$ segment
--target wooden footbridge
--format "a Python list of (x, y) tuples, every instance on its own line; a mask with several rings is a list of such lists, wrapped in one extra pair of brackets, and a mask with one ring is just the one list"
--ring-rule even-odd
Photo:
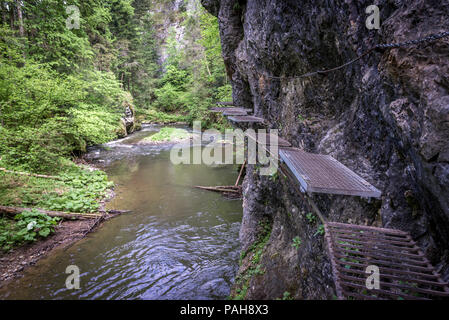
[[(292, 182), (297, 193), (318, 216), (324, 225), (327, 248), (332, 267), (336, 291), (338, 299), (424, 299), (449, 298), (449, 285), (441, 277), (427, 259), (422, 251), (413, 240), (409, 233), (400, 230), (340, 223), (327, 221), (310, 196), (315, 193), (372, 198), (381, 198), (381, 192), (364, 179), (332, 157), (327, 155), (309, 153), (294, 147), (286, 140), (278, 138), (277, 142), (279, 150), (279, 171)], [(234, 108), (232, 102), (220, 102), (228, 107), (213, 108), (211, 112), (221, 112), (231, 121), (238, 124), (265, 123), (264, 119), (248, 114), (248, 109)], [(268, 151), (271, 144), (277, 139), (268, 134), (261, 138), (259, 133), (256, 137), (248, 135), (248, 139), (256, 140), (259, 146)], [(369, 266), (375, 266), (379, 271), (378, 287), (368, 289), (367, 278), (372, 274), (366, 271)]]

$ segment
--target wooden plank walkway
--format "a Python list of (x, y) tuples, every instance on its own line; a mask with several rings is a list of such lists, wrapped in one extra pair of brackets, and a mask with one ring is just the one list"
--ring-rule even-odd
[(308, 153), (296, 148), (281, 148), (279, 153), (282, 161), (284, 161), (299, 182), (304, 192), (332, 194), (355, 196), (380, 198), (381, 192), (365, 180), (356, 174), (348, 168), (330, 156), (326, 155)]
[[(400, 300), (404, 299), (421, 300), (440, 298), (449, 298), (449, 288), (447, 283), (443, 282), (440, 276), (408, 233), (399, 230), (330, 222), (326, 222), (325, 226), (326, 240), (331, 261), (338, 299), (361, 299), (368, 300), (393, 299)], [(379, 270), (379, 288), (368, 289), (366, 285), (367, 279), (371, 274), (366, 272), (367, 266), (377, 266)]]

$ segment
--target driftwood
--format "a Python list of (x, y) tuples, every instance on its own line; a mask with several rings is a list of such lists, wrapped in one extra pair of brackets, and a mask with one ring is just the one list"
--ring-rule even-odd
[(235, 184), (235, 186), (236, 188), (239, 184), (241, 177), (243, 173), (243, 171), (246, 165), (246, 160), (245, 160), (241, 167), (239, 175)]
[(44, 175), (40, 174), (36, 174), (25, 172), (20, 172), (16, 171), (8, 170), (5, 168), (0, 168), (0, 171), (13, 174), (20, 175), (35, 177), (48, 179), (59, 180), (61, 181), (64, 180), (63, 178), (55, 176)]
[(67, 219), (95, 219), (99, 218), (103, 216), (102, 214), (94, 213), (73, 213), (67, 212), (53, 211), (35, 208), (24, 208), (16, 207), (0, 206), (0, 213), (6, 214), (10, 216), (14, 216), (23, 212), (24, 211), (30, 211), (33, 209), (35, 209), (42, 213), (46, 214), (51, 217), (59, 217)]
[(221, 186), (211, 187), (199, 186), (195, 186), (195, 188), (211, 191), (218, 192), (223, 192), (236, 193), (240, 193), (240, 189), (239, 187), (231, 186)]

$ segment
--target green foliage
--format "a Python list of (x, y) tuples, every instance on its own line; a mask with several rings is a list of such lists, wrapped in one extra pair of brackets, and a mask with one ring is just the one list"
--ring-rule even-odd
[(235, 281), (237, 286), (234, 296), (230, 297), (236, 300), (243, 300), (246, 296), (250, 281), (253, 276), (262, 275), (266, 272), (265, 271), (260, 263), (260, 262), (264, 249), (268, 242), (271, 236), (271, 223), (267, 220), (263, 220), (259, 222), (259, 226), (260, 230), (258, 235), (258, 239), (251, 245), (247, 251), (241, 253), (240, 260), (240, 264), (242, 263), (246, 256), (252, 254), (250, 261), (250, 266), (246, 269), (245, 273), (238, 276)]
[(147, 140), (155, 142), (166, 141), (173, 141), (187, 139), (189, 138), (193, 135), (184, 129), (168, 127), (163, 127), (160, 131), (153, 135), (147, 138)]
[(53, 171), (61, 166), (61, 158), (69, 156), (76, 152), (85, 151), (86, 144), (95, 144), (105, 142), (115, 138), (120, 116), (123, 111), (122, 104), (126, 97), (113, 75), (97, 72), (92, 72), (66, 77), (61, 76), (47, 66), (30, 62), (23, 67), (3, 64), (0, 70), (0, 135), (0, 151), (2, 159), (6, 166), (37, 172), (46, 172)]
[(151, 104), (152, 108), (160, 111), (187, 114), (187, 122), (201, 121), (204, 129), (212, 127), (221, 130), (227, 126), (222, 119), (218, 119), (207, 111), (217, 101), (228, 101), (232, 99), (232, 91), (231, 86), (228, 82), (222, 57), (217, 17), (210, 15), (196, 0), (194, 9), (181, 13), (177, 12), (178, 17), (182, 17), (182, 26), (186, 29), (181, 43), (174, 29), (170, 30), (165, 45), (165, 49), (168, 55), (163, 75), (160, 80), (158, 87), (154, 92), (154, 99)]
[(99, 208), (99, 199), (103, 197), (107, 189), (113, 186), (112, 182), (108, 181), (107, 175), (101, 171), (91, 171), (81, 170), (77, 172), (64, 173), (60, 176), (64, 179), (65, 187), (69, 190), (61, 195), (54, 193), (46, 194), (37, 203), (39, 207), (60, 211), (75, 212), (81, 213), (86, 212), (96, 212)]
[(14, 175), (6, 173), (0, 173), (0, 204), (3, 205), (29, 207), (36, 207), (44, 209), (62, 211), (83, 213), (97, 211), (100, 205), (99, 201), (106, 195), (106, 191), (113, 186), (112, 182), (108, 181), (107, 176), (104, 172), (96, 170), (92, 171), (67, 164), (64, 164), (65, 172), (58, 176), (63, 180), (46, 179), (42, 178)]
[(316, 221), (316, 216), (311, 212), (309, 212), (306, 216), (307, 219), (310, 224), (314, 224)]
[(325, 233), (325, 229), (323, 224), (319, 225), (315, 234), (314, 235), (314, 236), (319, 235), (323, 236)]
[(286, 291), (283, 293), (282, 301), (283, 300), (292, 300), (292, 297), (290, 292)]
[(0, 218), (0, 246), (3, 250), (8, 251), (13, 248), (13, 246), (21, 244), (25, 242), (33, 242), (40, 238), (45, 238), (54, 232), (54, 227), (60, 219), (58, 218), (52, 218), (36, 210), (25, 211), (15, 216), (14, 222), (4, 218)]
[(150, 110), (141, 110), (141, 111), (143, 118), (150, 122), (157, 123), (167, 124), (181, 122), (185, 122), (188, 120), (187, 116), (181, 114), (177, 114), (167, 113), (153, 109), (148, 109)]
[(293, 243), (292, 242), (292, 247), (296, 248), (294, 249), (299, 249), (300, 245), (301, 245), (302, 241), (299, 237), (300, 236), (295, 236), (297, 237), (294, 237), (292, 241)]

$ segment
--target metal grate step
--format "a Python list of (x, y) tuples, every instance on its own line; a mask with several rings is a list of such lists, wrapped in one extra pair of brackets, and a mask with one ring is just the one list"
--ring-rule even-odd
[(333, 194), (368, 197), (373, 197), (377, 198), (381, 196), (381, 192), (365, 180), (356, 174), (348, 168), (330, 156), (326, 155), (308, 153), (296, 148), (281, 148), (279, 152), (281, 160), (285, 163), (298, 180), (304, 192)]
[(234, 103), (232, 102), (216, 102), (217, 105), (233, 106), (234, 106)]
[(231, 121), (238, 123), (263, 123), (264, 121), (264, 119), (257, 117), (249, 115), (245, 116), (230, 116), (228, 119)]
[(223, 115), (226, 116), (240, 116), (247, 115), (247, 111), (243, 109), (239, 110), (227, 110), (223, 112)]
[[(251, 135), (247, 134), (248, 138), (249, 138), (258, 143), (262, 141), (264, 141), (263, 145), (270, 146), (272, 141), (275, 141), (275, 138), (273, 134), (265, 133), (256, 133), (256, 135)], [(290, 147), (291, 143), (286, 140), (279, 137), (277, 137), (277, 143), (278, 147)]]
[[(449, 298), (449, 289), (448, 284), (442, 281), (440, 276), (432, 266), (408, 233), (398, 230), (329, 222), (325, 226), (326, 237), (338, 299), (404, 299), (421, 300), (439, 298)], [(367, 289), (366, 280), (372, 273), (366, 273), (366, 268), (372, 265), (377, 266), (379, 270), (379, 289)]]
[(249, 109), (233, 107), (213, 107), (215, 108), (211, 108), (207, 111), (212, 112), (218, 113), (229, 112), (233, 112), (231, 111), (240, 112), (250, 112), (253, 110)]

